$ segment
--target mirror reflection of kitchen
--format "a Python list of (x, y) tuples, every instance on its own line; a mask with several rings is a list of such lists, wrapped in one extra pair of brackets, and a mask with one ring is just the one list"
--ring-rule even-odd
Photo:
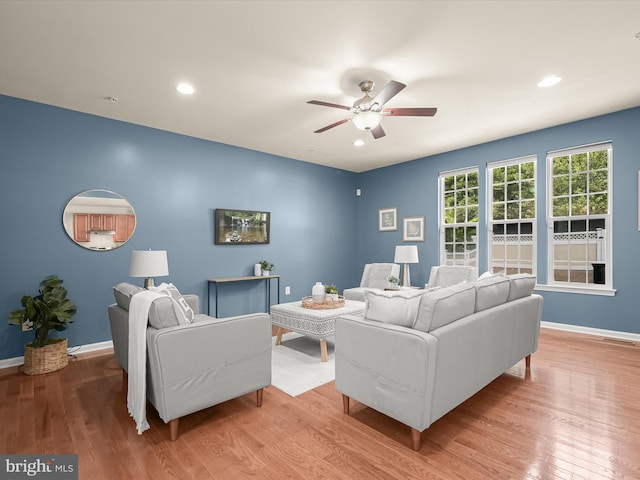
[(69, 237), (77, 244), (88, 249), (98, 251), (107, 251), (117, 248), (127, 242), (134, 232), (136, 224), (135, 212), (127, 200), (118, 194), (107, 190), (94, 189), (81, 192), (70, 200), (63, 211), (63, 225)]

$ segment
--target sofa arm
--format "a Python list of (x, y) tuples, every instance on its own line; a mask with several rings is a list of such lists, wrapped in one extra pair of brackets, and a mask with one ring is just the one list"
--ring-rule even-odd
[(344, 316), (336, 319), (335, 329), (336, 375), (335, 385), (337, 390), (344, 394), (420, 431), (429, 426), (437, 349), (437, 339), (428, 333), (396, 325), (373, 321), (351, 316)]
[(269, 314), (264, 313), (218, 319), (200, 314), (194, 323), (159, 330), (152, 328), (147, 329), (147, 342), (150, 380), (149, 397), (165, 422), (270, 385), (271, 381), (271, 323)]

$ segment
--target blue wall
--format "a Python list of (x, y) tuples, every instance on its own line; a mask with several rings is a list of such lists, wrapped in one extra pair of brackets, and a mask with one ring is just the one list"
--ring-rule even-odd
[[(358, 284), (361, 271), (353, 240), (356, 234), (355, 173), (343, 171), (93, 116), (0, 95), (0, 271), (2, 279), (0, 299), (0, 359), (22, 356), (24, 344), (32, 340), (33, 332), (24, 333), (6, 322), (9, 311), (19, 308), (22, 294), (36, 295), (39, 282), (50, 273), (62, 278), (79, 312), (64, 334), (73, 346), (111, 340), (106, 307), (113, 302), (112, 285), (125, 281), (141, 284), (142, 280), (127, 277), (131, 250), (162, 249), (168, 250), (170, 276), (155, 281), (171, 281), (183, 292), (201, 295), (201, 308), (206, 309), (206, 279), (253, 274), (253, 264), (265, 258), (277, 265), (273, 273), (281, 275), (281, 301), (293, 301), (309, 294), (315, 281), (334, 283), (341, 289)], [(117, 192), (131, 203), (137, 215), (137, 228), (131, 240), (117, 251), (97, 252), (81, 248), (68, 238), (62, 224), (62, 213), (67, 202), (78, 193), (93, 187)], [(271, 211), (271, 240), (269, 245), (243, 246), (218, 246), (213, 242), (213, 213), (215, 208), (253, 209)], [(220, 295), (219, 317), (263, 309), (265, 287), (262, 283), (228, 288)], [(284, 286), (291, 286), (291, 296), (284, 296)]]
[[(538, 214), (538, 283), (545, 283), (546, 275), (546, 155), (548, 151), (603, 141), (613, 141), (613, 285), (617, 292), (614, 297), (552, 292), (540, 292), (545, 298), (543, 320), (640, 334), (640, 318), (638, 304), (640, 269), (640, 234), (638, 230), (638, 171), (640, 167), (640, 107), (611, 114), (534, 132), (363, 173), (358, 176), (357, 186), (362, 188), (362, 196), (358, 204), (358, 241), (360, 263), (376, 259), (393, 261), (394, 247), (403, 243), (401, 228), (396, 232), (377, 232), (377, 208), (398, 206), (399, 222), (403, 217), (424, 215), (426, 219), (425, 243), (418, 243), (420, 265), (411, 265), (411, 278), (414, 285), (424, 284), (428, 278), (430, 267), (438, 264), (438, 176), (440, 172), (477, 165), (480, 171), (480, 205), (486, 205), (486, 163), (529, 155), (537, 155)], [(480, 273), (487, 268), (485, 208), (481, 208), (479, 235), (479, 251)]]
[[(206, 309), (206, 278), (252, 274), (252, 265), (263, 258), (274, 262), (281, 279), (281, 301), (293, 301), (309, 294), (314, 281), (334, 282), (340, 290), (358, 284), (364, 263), (393, 261), (394, 247), (402, 243), (401, 232), (377, 232), (378, 208), (398, 206), (399, 217), (424, 215), (426, 219), (426, 242), (418, 244), (420, 263), (411, 267), (413, 285), (426, 283), (430, 266), (437, 264), (437, 180), (439, 172), (478, 164), (483, 179), (486, 162), (538, 154), (539, 222), (538, 277), (546, 277), (545, 213), (545, 157), (547, 151), (605, 140), (613, 141), (614, 229), (614, 297), (545, 292), (544, 320), (640, 334), (640, 321), (637, 309), (640, 235), (637, 224), (637, 172), (640, 166), (640, 108), (586, 120), (359, 174), (329, 168), (12, 98), (0, 95), (0, 271), (3, 277), (0, 292), (0, 317), (6, 319), (8, 312), (19, 307), (22, 294), (36, 295), (38, 282), (48, 274), (61, 276), (79, 310), (74, 322), (64, 334), (74, 346), (110, 340), (106, 308), (113, 300), (111, 286), (122, 281), (142, 282), (128, 277), (130, 251), (141, 249), (167, 249), (171, 276), (157, 279), (174, 282), (182, 291), (201, 295), (201, 308)], [(122, 248), (107, 252), (92, 252), (77, 246), (67, 236), (62, 225), (62, 212), (69, 198), (91, 187), (112, 190), (127, 198), (136, 211), (138, 223), (134, 237)], [(272, 212), (272, 243), (259, 246), (215, 246), (213, 240), (213, 212), (215, 208), (261, 209)], [(226, 288), (221, 297), (219, 316), (234, 315), (261, 308), (265, 290), (259, 285)], [(33, 335), (0, 320), (0, 359), (20, 356)], [(486, 269), (486, 248), (480, 246), (480, 269)], [(481, 182), (481, 205), (485, 200), (485, 183)], [(481, 218), (480, 239), (485, 233), (483, 211)], [(291, 286), (291, 296), (283, 296), (286, 285)], [(355, 197), (355, 187), (362, 188), (362, 197)]]

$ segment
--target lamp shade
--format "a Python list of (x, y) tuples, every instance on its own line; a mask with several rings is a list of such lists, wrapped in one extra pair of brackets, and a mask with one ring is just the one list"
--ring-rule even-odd
[(148, 277), (165, 276), (169, 274), (168, 268), (167, 251), (156, 251), (148, 250), (146, 251), (132, 251), (130, 265), (129, 276), (134, 277)]
[(352, 119), (353, 124), (359, 129), (365, 131), (370, 130), (376, 128), (380, 124), (382, 120), (382, 116), (379, 112), (369, 111), (364, 111), (355, 114), (355, 115)]
[(417, 246), (413, 245), (401, 245), (395, 247), (395, 254), (394, 263), (419, 263), (418, 256)]

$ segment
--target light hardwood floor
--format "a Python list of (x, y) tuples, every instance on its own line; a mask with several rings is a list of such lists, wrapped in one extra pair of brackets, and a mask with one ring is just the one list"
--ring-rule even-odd
[(22, 376), (15, 368), (0, 371), (0, 453), (78, 453), (81, 480), (161, 479), (365, 479), (640, 479), (640, 347), (596, 337), (543, 329), (538, 352), (533, 355), (530, 372), (520, 363), (422, 433), (422, 448), (416, 453), (410, 447), (409, 428), (353, 400), (349, 417), (342, 413), (342, 398), (331, 383), (292, 399), (274, 387), (265, 388), (263, 406), (257, 409), (253, 393), (181, 419), (179, 439), (171, 443), (168, 428), (159, 418), (151, 406), (147, 413), (151, 429), (139, 437), (126, 411), (120, 371), (111, 353), (74, 360), (65, 370), (35, 377)]

